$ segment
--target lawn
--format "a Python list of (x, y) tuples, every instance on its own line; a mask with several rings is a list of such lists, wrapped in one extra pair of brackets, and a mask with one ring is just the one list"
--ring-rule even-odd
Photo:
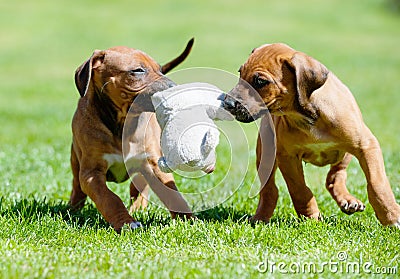
[[(367, 205), (365, 212), (347, 216), (341, 212), (323, 186), (328, 169), (305, 165), (307, 183), (314, 193), (325, 218), (320, 222), (297, 219), (288, 192), (281, 176), (276, 179), (280, 193), (278, 205), (270, 224), (249, 224), (246, 219), (256, 211), (257, 199), (251, 197), (256, 186), (255, 155), (256, 124), (225, 123), (230, 136), (218, 146), (218, 162), (216, 172), (199, 180), (176, 176), (180, 191), (189, 194), (202, 191), (191, 204), (197, 212), (198, 220), (187, 222), (171, 220), (167, 211), (157, 205), (154, 195), (148, 209), (135, 213), (135, 217), (146, 226), (142, 229), (117, 235), (90, 201), (79, 213), (71, 213), (67, 207), (72, 177), (69, 164), (71, 133), (70, 122), (79, 97), (73, 79), (74, 70), (92, 54), (93, 50), (119, 45), (126, 45), (143, 50), (161, 63), (167, 62), (182, 50), (187, 40), (194, 36), (196, 41), (191, 56), (176, 70), (198, 67), (207, 67), (235, 75), (253, 48), (265, 43), (284, 42), (320, 60), (351, 88), (363, 114), (364, 120), (380, 141), (390, 182), (396, 198), (400, 203), (400, 127), (399, 123), (400, 99), (400, 16), (382, 0), (229, 1), (225, 0), (130, 1), (126, 0), (53, 1), (47, 0), (33, 1), (22, 0), (0, 2), (0, 182), (0, 278), (250, 278), (283, 277), (287, 273), (295, 273), (298, 278), (323, 277), (341, 278), (385, 274), (398, 278), (400, 272), (400, 230), (384, 227), (379, 224), (367, 199), (365, 177), (354, 158), (348, 170), (348, 189)], [(128, 204), (129, 194), (127, 183), (119, 185), (110, 183), (109, 187)], [(221, 186), (214, 192), (207, 192), (216, 182)], [(170, 77), (180, 76), (177, 70)], [(231, 151), (229, 141), (235, 142)]]

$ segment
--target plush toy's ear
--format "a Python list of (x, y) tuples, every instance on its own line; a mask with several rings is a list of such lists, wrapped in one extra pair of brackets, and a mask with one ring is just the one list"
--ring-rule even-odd
[(158, 161), (158, 165), (161, 171), (165, 173), (170, 173), (174, 171), (168, 166), (168, 165), (166, 161), (165, 157), (160, 157)]
[(293, 69), (295, 73), (297, 90), (300, 103), (307, 98), (309, 98), (313, 91), (319, 88), (326, 82), (329, 72), (329, 70), (322, 64), (316, 60), (309, 56), (305, 54), (300, 52), (296, 52), (291, 59), (287, 61), (288, 66)]
[(88, 90), (90, 82), (92, 75), (92, 69), (99, 67), (103, 62), (104, 61), (105, 51), (95, 50), (92, 56), (87, 60), (79, 67), (77, 69), (75, 72), (75, 83), (81, 97), (85, 96)]
[(162, 104), (163, 100), (162, 93), (158, 92), (156, 93), (151, 96), (151, 100), (155, 110), (157, 111), (158, 108), (158, 110), (162, 107), (160, 107)]
[[(212, 127), (205, 133), (203, 139), (202, 138), (201, 152), (203, 156), (203, 157), (207, 157), (210, 153), (211, 151), (215, 150), (215, 149), (219, 142), (219, 133), (216, 129), (218, 128), (214, 128)], [(212, 129), (214, 129), (216, 130), (214, 131), (210, 130)]]

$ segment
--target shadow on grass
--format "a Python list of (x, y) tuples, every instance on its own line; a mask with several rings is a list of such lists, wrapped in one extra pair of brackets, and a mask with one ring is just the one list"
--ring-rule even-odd
[(245, 211), (236, 209), (233, 206), (219, 205), (218, 206), (198, 213), (196, 215), (198, 219), (205, 221), (212, 221), (221, 222), (227, 220), (235, 222), (247, 222), (248, 218), (252, 217)]
[[(15, 201), (9, 203), (0, 198), (0, 216), (6, 217), (20, 221), (27, 221), (32, 222), (37, 221), (46, 216), (50, 216), (55, 219), (60, 218), (65, 222), (73, 227), (82, 228), (87, 228), (102, 229), (111, 227), (92, 204), (88, 203), (79, 211), (72, 210), (66, 202), (61, 201), (57, 202), (55, 201), (39, 200), (32, 198)], [(359, 220), (343, 219), (336, 216), (324, 216), (323, 221), (312, 224), (313, 221), (304, 218), (300, 218), (292, 214), (286, 214), (283, 216), (273, 216), (267, 225), (280, 228), (303, 228), (316, 226), (331, 227), (346, 229), (350, 228), (357, 231), (365, 231), (367, 225)], [(220, 206), (197, 213), (196, 216), (199, 220), (211, 222), (230, 222), (245, 223), (249, 222), (250, 215), (246, 211), (237, 209), (229, 205), (218, 205)], [(144, 227), (163, 226), (170, 224), (172, 220), (170, 216), (165, 210), (154, 208), (145, 209), (133, 213), (133, 217), (144, 225)], [(253, 228), (256, 224), (252, 223)]]
[[(60, 218), (70, 226), (84, 229), (87, 228), (102, 229), (107, 228), (111, 228), (111, 225), (105, 221), (103, 217), (92, 203), (86, 203), (82, 209), (78, 210), (74, 210), (69, 206), (67, 202), (61, 201), (49, 201), (45, 198), (42, 200), (38, 200), (34, 198), (25, 198), (27, 199), (18, 200), (8, 203), (3, 201), (5, 200), (0, 198), (0, 216), (2, 216), (20, 221), (35, 222), (47, 216), (57, 219)], [(150, 226), (157, 225), (165, 226), (171, 222), (171, 219), (168, 214), (160, 210), (139, 210), (141, 211), (134, 212), (132, 216), (143, 224), (145, 228)]]
[(45, 216), (57, 217), (61, 217), (64, 221), (72, 226), (81, 227), (85, 227), (104, 228), (109, 227), (109, 224), (103, 219), (101, 215), (94, 206), (89, 204), (79, 211), (73, 211), (66, 202), (55, 202), (47, 201), (45, 197), (43, 200), (37, 200), (33, 198), (10, 202), (12, 203), (6, 206), (3, 199), (0, 200), (0, 215), (3, 216), (23, 221), (32, 221), (39, 220)]
[[(22, 221), (34, 221), (39, 220), (45, 216), (50, 216), (56, 218), (60, 218), (68, 224), (77, 227), (107, 228), (111, 226), (107, 223), (94, 205), (88, 203), (80, 210), (76, 211), (71, 209), (67, 202), (61, 201), (49, 201), (45, 198), (41, 200), (30, 198), (9, 202), (2, 198), (0, 201), (0, 215), (9, 218), (16, 219)], [(244, 211), (238, 210), (231, 206), (225, 206), (221, 205), (219, 206), (196, 214), (197, 218), (204, 221), (219, 222), (227, 220), (235, 222), (246, 222), (250, 216)], [(152, 226), (164, 226), (169, 224), (172, 220), (170, 216), (165, 210), (150, 207), (149, 209), (137, 211), (133, 213), (133, 217), (142, 223), (145, 227)]]

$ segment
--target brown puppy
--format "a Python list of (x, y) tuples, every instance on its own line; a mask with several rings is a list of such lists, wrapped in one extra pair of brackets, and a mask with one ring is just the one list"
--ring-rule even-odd
[[(131, 228), (141, 227), (140, 223), (135, 221), (129, 214), (121, 199), (107, 187), (106, 181), (123, 182), (129, 178), (128, 174), (141, 173), (133, 179), (131, 186), (131, 197), (139, 197), (139, 191), (146, 193), (147, 182), (170, 211), (173, 217), (178, 213), (184, 213), (187, 217), (191, 217), (190, 209), (184, 199), (178, 192), (172, 175), (161, 172), (158, 167), (157, 160), (161, 156), (160, 141), (160, 135), (161, 131), (154, 115), (150, 97), (153, 93), (167, 89), (175, 85), (165, 74), (184, 60), (190, 52), (193, 42), (192, 38), (183, 53), (178, 57), (162, 67), (142, 51), (124, 47), (115, 47), (102, 51), (96, 50), (91, 57), (76, 70), (75, 81), (78, 90), (81, 96), (72, 122), (73, 138), (71, 154), (71, 163), (73, 175), (73, 185), (70, 201), (71, 206), (78, 209), (82, 207), (87, 196), (91, 198), (100, 212), (109, 223), (118, 231), (127, 223)], [(146, 206), (146, 200), (141, 198), (132, 207)], [(134, 110), (129, 110), (135, 99)], [(126, 127), (123, 135), (125, 121)]]
[[(272, 113), (276, 134), (277, 149), (275, 163), (271, 177), (262, 174), (266, 163), (263, 156), (270, 146), (262, 146), (267, 122), (267, 118), (263, 117), (257, 146), (257, 164), (262, 187), (257, 211), (253, 218), (255, 220), (268, 221), (271, 217), (277, 201), (278, 193), (275, 183), (274, 174), (278, 166), (288, 187), (296, 212), (300, 215), (313, 218), (319, 218), (320, 214), (315, 198), (305, 182), (302, 165), (302, 160), (318, 166), (331, 165), (326, 181), (326, 187), (343, 212), (350, 214), (364, 210), (365, 206), (348, 192), (346, 185), (346, 169), (353, 155), (358, 159), (367, 179), (368, 198), (380, 222), (384, 225), (400, 226), (400, 207), (396, 202), (385, 172), (384, 163), (378, 141), (365, 124), (355, 100), (348, 88), (322, 64), (314, 59), (283, 44), (262, 45), (254, 50), (240, 70), (240, 80), (237, 86), (228, 93), (225, 100), (225, 108), (235, 115), (237, 120), (244, 122), (250, 122), (263, 115), (267, 109)], [(255, 88), (259, 95), (258, 100), (254, 95)]]

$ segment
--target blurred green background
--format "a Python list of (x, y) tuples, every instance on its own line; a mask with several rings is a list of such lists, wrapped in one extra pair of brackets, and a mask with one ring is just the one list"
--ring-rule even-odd
[(190, 58), (179, 68), (196, 67), (213, 67), (235, 73), (253, 48), (264, 43), (284, 42), (320, 60), (351, 88), (358, 101), (368, 124), (381, 140), (384, 148), (397, 148), (397, 136), (400, 130), (397, 120), (397, 112), (400, 108), (398, 79), (400, 70), (400, 55), (399, 51), (400, 31), (399, 15), (383, 0), (363, 0), (347, 1), (343, 0), (267, 1), (183, 1), (52, 1), (40, 0), (34, 1), (2, 1), (0, 5), (0, 79), (0, 120), (2, 124), (1, 144), (58, 142), (69, 136), (69, 124), (78, 96), (73, 83), (73, 71), (96, 49), (103, 49), (117, 45), (125, 45), (144, 50), (162, 64), (180, 52), (188, 39), (194, 35), (196, 42)]

